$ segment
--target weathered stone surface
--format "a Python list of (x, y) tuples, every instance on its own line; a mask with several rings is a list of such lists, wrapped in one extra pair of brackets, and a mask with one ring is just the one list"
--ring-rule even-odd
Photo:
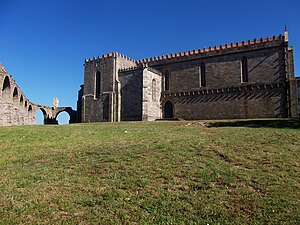
[(160, 101), (161, 91), (162, 83), (161, 85), (162, 76), (160, 72), (158, 71), (151, 70), (151, 68), (145, 68), (143, 71), (143, 87), (142, 92), (143, 96), (142, 113), (142, 120), (145, 121), (153, 121), (161, 118), (161, 106)]
[[(153, 120), (164, 117), (166, 113), (166, 103), (171, 111), (167, 114), (177, 118), (190, 119), (253, 118), (276, 117), (298, 117), (297, 107), (296, 82), (294, 77), (293, 54), (292, 48), (288, 46), (287, 39), (282, 36), (274, 37), (202, 49), (140, 60), (135, 62), (116, 53), (111, 53), (100, 58), (86, 61), (85, 66), (85, 82), (83, 86), (87, 87), (82, 98), (85, 105), (82, 109), (82, 115), (87, 116), (81, 122), (96, 121), (107, 121), (102, 119), (103, 101), (95, 100), (95, 73), (101, 70), (103, 87), (103, 91), (111, 94), (111, 98), (109, 115), (110, 121), (129, 120)], [(246, 65), (247, 81), (242, 80), (242, 60)], [(169, 73), (169, 89), (165, 90), (165, 75)], [(205, 74), (205, 85), (201, 83), (201, 78)], [(153, 80), (155, 80), (155, 98), (153, 94)], [(115, 116), (120, 114), (119, 119)]]
[(45, 123), (57, 123), (56, 118), (60, 112), (67, 111), (71, 118), (70, 122), (111, 122), (136, 120), (149, 121), (162, 118), (206, 119), (241, 118), (288, 117), (298, 117), (299, 113), (297, 109), (299, 102), (296, 89), (297, 83), (294, 74), (293, 48), (288, 46), (287, 30), (283, 36), (268, 38), (212, 47), (135, 61), (118, 53), (111, 53), (84, 61), (84, 83), (78, 93), (77, 112), (68, 107), (50, 107), (34, 104), (28, 100), (12, 78), (1, 65), (0, 70), (0, 125), (10, 125), (31, 124), (35, 123), (35, 111), (41, 109), (44, 115)]
[(32, 103), (26, 97), (10, 74), (6, 71), (4, 67), (0, 64), (0, 120), (0, 126), (21, 125), (32, 125), (36, 123), (36, 111), (41, 110), (44, 115), (44, 122), (47, 124), (57, 124), (57, 116), (60, 112), (65, 111), (69, 113), (70, 117), (70, 123), (73, 123), (77, 121), (77, 113), (69, 107), (49, 107), (36, 104)]

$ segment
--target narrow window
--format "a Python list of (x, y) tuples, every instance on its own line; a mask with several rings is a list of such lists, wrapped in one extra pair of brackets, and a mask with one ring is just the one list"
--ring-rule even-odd
[(169, 90), (169, 83), (170, 79), (169, 81), (170, 78), (168, 70), (166, 70), (165, 73), (165, 77), (164, 82), (165, 86), (164, 90), (167, 91)]
[(96, 88), (95, 93), (96, 91), (95, 96), (97, 98), (101, 97), (100, 96), (101, 90), (101, 73), (98, 71), (97, 70), (96, 77)]
[(245, 57), (243, 57), (241, 61), (241, 79), (242, 83), (247, 82), (248, 82), (248, 71), (247, 58)]
[(206, 85), (206, 77), (205, 64), (203, 63), (201, 63), (200, 68), (200, 87), (205, 87)]
[(156, 101), (156, 81), (154, 78), (152, 81), (152, 101)]

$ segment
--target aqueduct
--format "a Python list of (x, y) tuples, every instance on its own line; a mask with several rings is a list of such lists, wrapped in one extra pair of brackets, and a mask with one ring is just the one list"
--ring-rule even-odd
[(58, 124), (57, 118), (58, 114), (65, 111), (69, 114), (70, 118), (69, 123), (76, 123), (76, 111), (69, 107), (50, 107), (32, 103), (24, 94), (10, 74), (6, 71), (4, 67), (0, 63), (0, 122), (0, 126), (19, 125), (31, 125), (36, 124), (36, 114), (37, 110), (41, 110), (43, 112), (44, 120), (44, 124)]

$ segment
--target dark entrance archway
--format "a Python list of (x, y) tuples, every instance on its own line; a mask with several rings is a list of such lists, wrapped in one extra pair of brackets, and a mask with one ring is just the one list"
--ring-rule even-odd
[(169, 101), (168, 100), (165, 104), (164, 111), (164, 118), (173, 118), (173, 104)]

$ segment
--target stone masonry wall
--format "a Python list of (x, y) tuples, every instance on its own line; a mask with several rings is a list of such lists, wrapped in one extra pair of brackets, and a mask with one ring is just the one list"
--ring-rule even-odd
[[(120, 87), (118, 81), (118, 72), (119, 68), (134, 66), (135, 62), (123, 55), (116, 53), (110, 53), (101, 57), (88, 60), (85, 61), (84, 70), (85, 68), (84, 77), (84, 91), (82, 99), (82, 109), (81, 118), (82, 122), (89, 122), (112, 121), (118, 121), (120, 116), (119, 107), (120, 109)], [(101, 74), (101, 79), (100, 86), (101, 94), (98, 96), (96, 96), (96, 73), (99, 71)]]
[(137, 70), (133, 70), (121, 72), (119, 72), (119, 78), (121, 85), (121, 121), (141, 121), (142, 119), (142, 100), (143, 72), (142, 68)]
[(30, 125), (35, 124), (35, 109), (33, 105), (26, 97), (18, 86), (15, 81), (12, 77), (5, 69), (1, 64), (0, 67), (0, 126), (19, 125)]
[[(176, 92), (193, 90), (217, 88), (236, 86), (241, 86), (245, 85), (241, 81), (241, 61), (243, 57), (246, 57), (248, 62), (248, 82), (245, 84), (283, 82), (285, 79), (283, 47), (275, 47), (277, 48), (265, 49), (259, 49), (255, 51), (235, 53), (226, 55), (219, 55), (212, 57), (197, 59), (190, 61), (186, 61), (171, 63), (163, 65), (152, 65), (163, 73), (168, 70), (170, 77), (170, 85), (169, 92)], [(205, 66), (206, 82), (206, 87), (201, 87), (199, 79), (200, 77), (200, 66), (202, 62)]]
[(174, 118), (193, 119), (210, 119), (249, 118), (287, 117), (287, 112), (285, 107), (286, 103), (286, 96), (285, 87), (281, 85), (261, 85), (259, 86), (249, 86), (245, 89), (232, 88), (228, 89), (218, 89), (200, 92), (197, 91), (193, 92), (184, 92), (178, 95), (166, 96), (164, 99), (163, 103), (169, 100), (174, 104)]
[[(142, 120), (154, 120), (162, 117), (166, 102), (168, 102), (168, 111), (173, 110), (170, 114), (176, 117), (186, 119), (207, 119), (240, 118), (289, 117), (293, 117), (296, 113), (296, 82), (294, 78), (292, 50), (288, 46), (288, 38), (280, 35), (262, 39), (257, 39), (223, 45), (140, 60), (136, 62), (125, 56), (114, 53), (86, 61), (85, 66), (85, 84), (87, 88), (84, 93), (83, 111), (89, 114), (88, 118), (97, 121), (102, 121), (98, 114), (104, 114), (101, 96), (98, 103), (94, 96), (95, 84), (95, 71), (100, 69), (103, 74), (101, 83), (109, 89), (102, 88), (109, 96), (110, 121), (129, 120), (140, 120), (140, 108), (141, 110)], [(168, 72), (169, 76), (169, 89), (165, 91), (165, 76)], [(153, 97), (153, 78), (155, 82), (155, 93), (161, 93), (160, 98)], [(247, 71), (247, 81), (242, 81), (242, 71)], [(201, 84), (201, 77), (205, 73), (205, 85)], [(248, 67), (243, 69), (243, 61)], [(140, 87), (142, 75), (142, 90)], [(139, 99), (142, 93), (142, 100)]]
[(158, 71), (154, 70), (150, 68), (145, 68), (143, 71), (143, 103), (142, 120), (145, 121), (153, 121), (161, 118), (161, 107), (160, 100), (161, 86), (162, 88), (161, 81), (161, 73)]
[[(107, 101), (107, 98), (111, 100), (113, 92), (114, 82), (112, 74), (114, 74), (114, 59), (113, 55), (96, 60), (88, 61), (85, 62), (84, 73), (84, 87), (82, 103), (82, 108), (83, 108), (81, 117), (83, 122), (98, 122), (108, 120), (106, 121), (111, 121), (112, 101), (105, 105), (106, 107), (104, 110), (103, 106), (104, 106), (103, 102)], [(100, 80), (100, 95), (96, 97), (96, 74), (98, 71), (101, 73)], [(103, 113), (105, 110), (108, 111), (108, 118), (103, 119)]]
[[(272, 45), (265, 46), (260, 48), (246, 49), (225, 54), (217, 54), (206, 57), (196, 58), (189, 60), (184, 60), (170, 61), (169, 63), (159, 64), (158, 62), (149, 64), (164, 73), (167, 69), (169, 73), (169, 90), (164, 92), (162, 96), (162, 105), (164, 110), (164, 104), (168, 99), (174, 104), (174, 117), (178, 117), (186, 119), (210, 119), (233, 118), (281, 117), (287, 117), (287, 89), (285, 69), (284, 42), (277, 42)], [(241, 79), (241, 59), (246, 56), (248, 67), (248, 82), (243, 83)], [(200, 68), (202, 62), (205, 66), (206, 86), (200, 86)], [(264, 88), (264, 90), (258, 89), (257, 85), (267, 85), (271, 84), (280, 85), (281, 88), (275, 89)], [(207, 94), (196, 96), (184, 96), (183, 92), (190, 92), (193, 91), (203, 91)], [(231, 93), (221, 92), (222, 89), (229, 89), (233, 87), (244, 90), (237, 93), (234, 91)], [(214, 92), (217, 88), (220, 92), (218, 93)], [(243, 88), (248, 86), (247, 91)]]

